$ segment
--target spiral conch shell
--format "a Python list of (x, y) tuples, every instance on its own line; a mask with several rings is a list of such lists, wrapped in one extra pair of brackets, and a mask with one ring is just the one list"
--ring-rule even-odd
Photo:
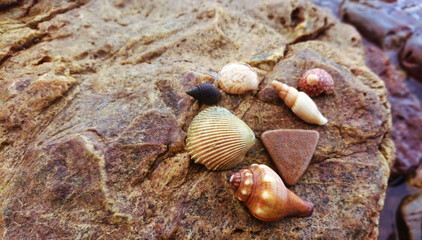
[(232, 168), (241, 162), (244, 158), (246, 153), (255, 143), (255, 136), (252, 130), (240, 119), (234, 115), (228, 110), (222, 107), (209, 107), (196, 116), (189, 127), (187, 136), (186, 145), (190, 156), (198, 163), (204, 164), (209, 170), (224, 170)]
[(313, 211), (313, 203), (303, 200), (284, 186), (283, 182), (276, 172), (267, 166), (262, 164), (253, 164), (247, 169), (243, 169), (231, 176), (230, 182), (235, 191), (235, 195), (249, 210), (253, 216), (263, 221), (275, 221), (288, 216), (296, 216), (303, 217), (310, 216)]
[(219, 86), (226, 92), (230, 94), (243, 94), (249, 91), (258, 90), (259, 80), (257, 73), (250, 66), (246, 64), (236, 63), (229, 63), (223, 67), (223, 68), (219, 73)]
[(278, 91), (279, 95), (284, 101), (287, 106), (291, 108), (296, 115), (303, 120), (308, 123), (322, 125), (326, 124), (328, 121), (320, 112), (317, 107), (314, 101), (304, 92), (300, 92), (294, 88), (282, 83), (276, 81), (272, 81), (272, 86)]

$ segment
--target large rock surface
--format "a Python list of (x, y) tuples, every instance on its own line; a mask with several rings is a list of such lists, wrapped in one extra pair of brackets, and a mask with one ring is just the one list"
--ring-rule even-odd
[(405, 239), (413, 240), (422, 239), (422, 193), (417, 194), (408, 195), (402, 202), (400, 209), (401, 214), (400, 217), (406, 226), (408, 230), (407, 234)]
[[(396, 179), (399, 175), (411, 175), (418, 166), (422, 164), (422, 128), (418, 127), (422, 124), (422, 76), (420, 72), (422, 68), (422, 27), (420, 20), (422, 16), (422, 0), (412, 0), (403, 1), (395, 0), (311, 0), (311, 1), (336, 15), (340, 15), (343, 20), (355, 26), (367, 41), (364, 41), (368, 66), (384, 81), (388, 91), (388, 99), (391, 105), (393, 118), (393, 140), (396, 147), (397, 156), (390, 179)], [(398, 65), (404, 68), (405, 73)], [(407, 73), (415, 78), (409, 77)], [(378, 49), (377, 46), (383, 49)]]
[(391, 105), (391, 109), (393, 122), (393, 129), (392, 138), (395, 144), (397, 159), (392, 169), (391, 175), (393, 178), (402, 175), (412, 175), (418, 166), (422, 166), (422, 145), (420, 144), (422, 140), (422, 110), (421, 103), (406, 84), (406, 80), (391, 62), (385, 53), (375, 46), (368, 44), (365, 47), (367, 59), (367, 64), (384, 82), (388, 90), (388, 99)]
[[(364, 52), (357, 32), (306, 1), (241, 1), (216, 3), (212, 1), (58, 1), (27, 1), (4, 9), (0, 16), (0, 196), (0, 235), (5, 239), (151, 239), (155, 238), (216, 239), (267, 239), (271, 238), (300, 239), (376, 239), (379, 213), (382, 206), (394, 149), (390, 139), (391, 117), (383, 82), (365, 66)], [(200, 82), (213, 82), (217, 71), (230, 61), (244, 61), (257, 68), (261, 81), (258, 92), (239, 96), (224, 94), (220, 104), (244, 120), (259, 137), (264, 131), (279, 128), (317, 130), (321, 137), (309, 169), (292, 191), (315, 204), (313, 216), (306, 218), (288, 218), (277, 222), (265, 223), (255, 220), (233, 195), (227, 180), (231, 173), (252, 163), (264, 163), (274, 167), (260, 140), (251, 150), (243, 163), (231, 171), (210, 172), (202, 165), (193, 163), (184, 149), (185, 133), (193, 117), (204, 107), (183, 92)], [(334, 95), (316, 97), (315, 102), (329, 121), (325, 126), (309, 125), (297, 118), (276, 94), (269, 84), (274, 79), (296, 87), (299, 76), (310, 67), (322, 67), (332, 74), (336, 83)]]

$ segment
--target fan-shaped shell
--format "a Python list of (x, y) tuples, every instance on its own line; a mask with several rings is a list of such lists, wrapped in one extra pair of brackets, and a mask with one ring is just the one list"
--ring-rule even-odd
[(258, 90), (259, 80), (257, 73), (249, 65), (240, 63), (230, 63), (225, 65), (219, 73), (219, 86), (226, 92), (230, 94), (243, 94), (249, 91)]
[(228, 110), (222, 107), (209, 107), (196, 116), (189, 127), (187, 137), (187, 149), (191, 157), (198, 163), (204, 164), (209, 170), (224, 170), (232, 168), (242, 161), (246, 153), (255, 143), (255, 136), (252, 130), (240, 119), (234, 115)]

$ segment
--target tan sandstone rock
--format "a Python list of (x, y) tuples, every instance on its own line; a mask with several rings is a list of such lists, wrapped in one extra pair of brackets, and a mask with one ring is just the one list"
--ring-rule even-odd
[[(77, 1), (41, 1), (26, 1), (0, 14), (0, 236), (6, 239), (269, 239), (376, 239), (379, 213), (382, 206), (394, 149), (390, 139), (391, 117), (383, 82), (366, 67), (360, 37), (352, 27), (340, 23), (333, 17), (305, 0), (227, 1)], [(201, 165), (193, 163), (184, 149), (186, 131), (193, 117), (203, 108), (184, 92), (201, 82), (215, 82), (216, 73), (226, 64), (233, 61), (245, 62), (256, 68), (261, 81), (258, 92), (239, 96), (224, 94), (220, 103), (246, 122), (257, 136), (270, 129), (305, 129), (319, 131), (320, 140), (310, 167), (300, 181), (291, 190), (315, 204), (313, 215), (307, 218), (287, 218), (270, 224), (257, 221), (234, 197), (227, 178), (234, 172), (253, 163), (264, 163), (273, 167), (266, 151), (260, 141), (247, 153), (244, 162), (231, 171), (211, 172)], [(336, 82), (333, 95), (314, 98), (315, 102), (329, 121), (325, 126), (309, 125), (297, 118), (273, 91), (270, 82), (276, 80), (297, 88), (297, 82), (303, 71), (316, 67), (325, 68)]]

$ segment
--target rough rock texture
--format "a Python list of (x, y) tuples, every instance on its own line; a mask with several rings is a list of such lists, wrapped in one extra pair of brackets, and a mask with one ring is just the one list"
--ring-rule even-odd
[[(379, 213), (382, 206), (394, 149), (390, 140), (391, 118), (383, 82), (365, 66), (364, 54), (359, 35), (352, 27), (342, 24), (305, 0), (216, 2), (166, 1), (53, 1), (26, 1), (0, 14), (0, 192), (0, 235), (5, 239), (145, 239), (161, 238), (196, 239), (265, 239), (274, 238), (297, 239), (376, 239)], [(270, 129), (307, 129), (319, 131), (320, 139), (313, 160), (308, 170), (292, 191), (315, 204), (313, 216), (306, 218), (290, 218), (272, 223), (264, 223), (254, 219), (234, 197), (227, 181), (231, 173), (252, 163), (272, 164), (260, 141), (247, 154), (245, 161), (232, 171), (211, 172), (201, 165), (192, 163), (184, 149), (185, 132), (194, 115), (203, 108), (183, 92), (197, 84), (215, 81), (215, 72), (230, 61), (245, 61), (258, 69), (261, 81), (259, 91), (241, 96), (223, 94), (221, 104), (243, 119), (254, 131), (257, 136)], [(296, 87), (304, 68), (323, 67), (334, 77), (336, 84), (333, 95), (315, 98), (317, 105), (330, 122), (324, 126), (313, 126), (300, 121), (273, 91), (269, 83), (274, 79)]]
[(368, 39), (376, 43), (384, 49), (395, 50), (400, 48), (412, 34), (412, 30), (409, 24), (409, 18), (404, 11), (396, 10), (393, 6), (397, 4), (387, 3), (383, 1), (365, 0), (345, 0), (341, 6), (341, 15), (343, 20), (352, 24)]
[(422, 81), (422, 26), (421, 22), (422, 16), (422, 3), (418, 0), (412, 0), (400, 1), (394, 0), (390, 1), (378, 0), (344, 0), (340, 8), (341, 15), (343, 20), (352, 24), (367, 38), (385, 50), (400, 52), (399, 60), (401, 65), (409, 74)]
[(311, 2), (325, 10), (338, 17), (339, 17), (339, 7), (344, 0), (310, 0)]
[[(397, 70), (400, 63), (408, 73), (422, 81), (421, 71), (422, 67), (422, 26), (421, 22), (422, 16), (422, 2), (418, 0), (408, 0), (404, 1), (394, 0), (310, 0), (314, 3), (335, 14), (341, 15), (342, 20), (354, 25), (366, 39), (371, 42), (365, 41), (365, 49), (368, 66), (383, 79), (389, 92), (389, 101), (392, 107), (394, 131), (393, 136), (397, 151), (397, 160), (392, 170), (392, 180), (401, 175), (409, 175), (422, 161), (422, 145), (420, 144), (422, 133), (422, 129), (418, 127), (422, 120), (422, 85), (412, 78), (408, 80), (405, 72)], [(378, 49), (373, 43), (384, 50), (384, 52)]]
[(409, 180), (409, 182), (411, 185), (416, 187), (422, 190), (422, 165), (421, 163)]
[(414, 240), (422, 239), (422, 193), (419, 194), (415, 194), (407, 196), (403, 201), (400, 209), (401, 213), (401, 217), (405, 224), (408, 230), (408, 234), (405, 239)]
[(368, 43), (365, 47), (365, 53), (367, 57), (367, 63), (370, 68), (383, 79), (388, 90), (388, 98), (391, 105), (391, 109), (393, 120), (393, 130), (392, 137), (397, 150), (397, 159), (392, 170), (392, 176), (402, 175), (400, 174), (408, 175), (412, 173), (418, 166), (422, 164), (422, 135), (422, 107), (418, 99), (408, 88), (403, 77), (391, 63), (387, 55), (378, 48)]
[[(393, 120), (393, 138), (397, 151), (397, 157), (390, 178), (391, 187), (387, 191), (386, 204), (381, 214), (380, 225), (380, 240), (395, 239), (409, 239), (409, 232), (421, 230), (416, 224), (414, 229), (407, 227), (399, 221), (396, 215), (400, 212), (398, 208), (400, 202), (406, 195), (420, 193), (421, 189), (417, 189), (410, 186), (411, 185), (421, 188), (422, 184), (422, 147), (421, 143), (422, 139), (422, 107), (422, 83), (405, 75), (408, 73), (422, 80), (420, 73), (422, 62), (421, 33), (422, 2), (418, 0), (344, 0), (310, 0), (336, 15), (342, 15), (343, 20), (353, 24), (365, 38), (373, 42), (364, 41), (367, 64), (385, 83), (388, 90), (388, 98), (391, 105)], [(417, 207), (409, 209), (417, 214)], [(404, 178), (408, 179), (407, 184), (403, 183)], [(404, 67), (405, 73), (400, 67)]]
[(18, 3), (18, 0), (0, 0), (0, 7), (4, 7), (12, 5)]

